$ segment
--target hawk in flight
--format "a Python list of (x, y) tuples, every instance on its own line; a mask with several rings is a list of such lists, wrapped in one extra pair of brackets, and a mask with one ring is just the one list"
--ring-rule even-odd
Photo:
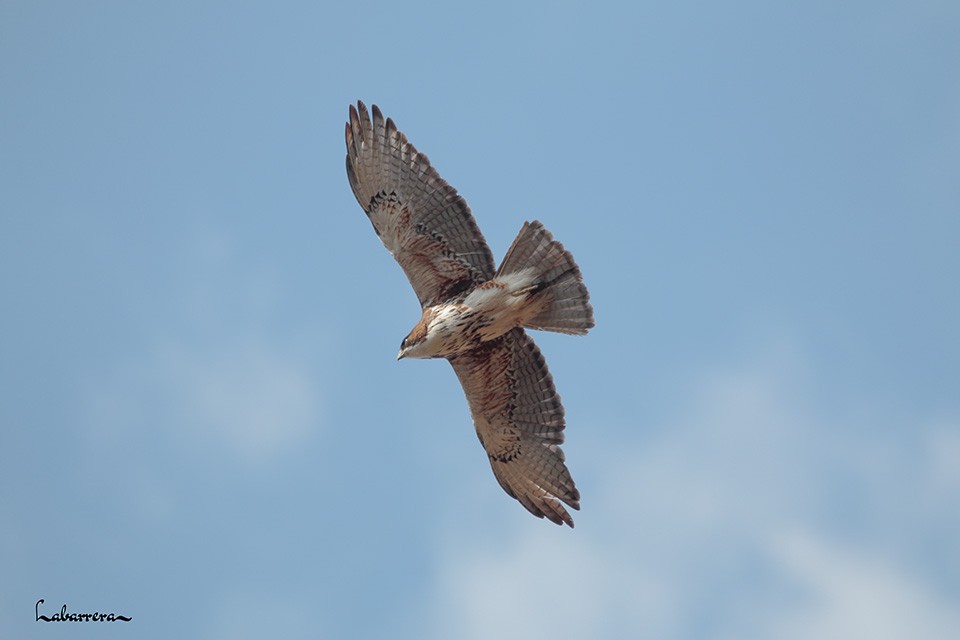
[(479, 440), (487, 452), (494, 474), (503, 489), (536, 516), (573, 527), (573, 520), (563, 504), (578, 510), (580, 495), (563, 460), (564, 410), (543, 357), (525, 328), (584, 335), (594, 325), (593, 312), (580, 271), (569, 252), (538, 222), (525, 222), (499, 268), (464, 199), (437, 172), (430, 163), (374, 104), (371, 115), (361, 101), (350, 108), (346, 131), (346, 168), (351, 188), (384, 245), (402, 267), (422, 305), (422, 318), (402, 342), (398, 358), (447, 358), (464, 388)]

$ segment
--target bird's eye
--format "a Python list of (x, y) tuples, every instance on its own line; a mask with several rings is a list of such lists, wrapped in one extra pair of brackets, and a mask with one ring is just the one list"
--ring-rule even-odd
[(407, 340), (408, 339), (404, 338), (401, 343), (400, 348), (401, 350), (405, 348), (406, 348), (407, 344)]

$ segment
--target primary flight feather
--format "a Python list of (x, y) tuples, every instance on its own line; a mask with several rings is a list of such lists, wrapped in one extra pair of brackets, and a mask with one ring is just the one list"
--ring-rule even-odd
[(525, 222), (499, 268), (464, 199), (437, 172), (375, 104), (371, 115), (361, 101), (351, 107), (346, 128), (346, 168), (351, 188), (384, 245), (403, 268), (423, 308), (422, 318), (403, 341), (398, 358), (448, 358), (464, 389), (478, 436), (501, 487), (533, 514), (573, 528), (573, 521), (563, 504), (579, 510), (580, 495), (565, 464), (560, 444), (564, 441), (564, 410), (543, 357), (524, 327), (573, 334), (584, 334), (594, 326), (593, 312), (580, 271), (569, 252), (538, 222)]

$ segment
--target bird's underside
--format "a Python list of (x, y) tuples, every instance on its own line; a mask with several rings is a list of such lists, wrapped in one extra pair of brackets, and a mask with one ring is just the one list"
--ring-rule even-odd
[(347, 172), (352, 190), (381, 240), (402, 267), (423, 306), (423, 316), (401, 345), (400, 357), (444, 357), (449, 360), (464, 389), (478, 435), (500, 486), (533, 514), (573, 528), (573, 521), (563, 504), (579, 510), (579, 493), (565, 464), (560, 444), (564, 441), (564, 411), (544, 359), (524, 327), (584, 335), (595, 323), (580, 271), (572, 257), (539, 222), (525, 223), (499, 268), (495, 270), (492, 254), (463, 198), (439, 176), (425, 155), (418, 152), (374, 104), (371, 115), (360, 101), (346, 124)]

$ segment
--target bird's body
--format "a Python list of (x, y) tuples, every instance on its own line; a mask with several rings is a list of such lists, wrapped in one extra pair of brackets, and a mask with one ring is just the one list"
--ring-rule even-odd
[(496, 339), (515, 327), (527, 324), (543, 307), (543, 301), (535, 296), (536, 285), (532, 268), (482, 283), (453, 300), (426, 308), (421, 319), (401, 345), (400, 357), (432, 358), (437, 357), (448, 357), (477, 348), (483, 343)]
[(351, 106), (346, 131), (348, 177), (356, 198), (367, 213), (379, 237), (407, 274), (424, 309), (420, 320), (402, 343), (398, 358), (448, 358), (464, 388), (478, 435), (501, 487), (535, 515), (572, 526), (574, 522), (560, 502), (578, 510), (580, 496), (566, 467), (560, 445), (563, 441), (564, 412), (544, 360), (523, 327), (583, 335), (594, 325), (592, 308), (580, 271), (569, 252), (538, 222), (526, 222), (496, 272), (491, 253), (463, 198), (437, 174), (428, 161), (374, 105), (372, 120), (362, 102), (355, 108)]

